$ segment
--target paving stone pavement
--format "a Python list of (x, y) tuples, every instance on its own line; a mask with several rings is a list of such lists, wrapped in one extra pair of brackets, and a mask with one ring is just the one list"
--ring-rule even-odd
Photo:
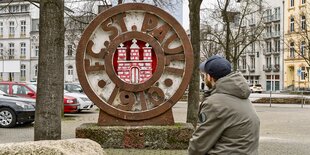
[[(260, 104), (255, 104), (256, 110), (261, 120), (260, 144), (259, 149), (259, 155), (309, 155), (310, 149), (310, 120), (309, 122), (310, 114), (310, 105), (300, 109), (300, 105), (272, 105), (272, 106)], [(90, 123), (97, 122), (99, 110), (93, 109), (93, 110), (84, 112), (77, 114), (66, 114), (65, 118), (62, 121), (62, 139), (75, 138), (75, 128), (84, 123)], [(29, 125), (22, 125), (15, 128), (5, 129), (0, 127), (0, 143), (20, 142), (27, 141), (33, 141), (34, 133), (33, 124)], [(187, 150), (151, 150), (129, 149), (105, 149), (109, 155), (171, 155), (187, 155)], [(176, 122), (185, 122), (186, 118), (186, 113), (187, 103), (182, 102), (175, 105), (173, 108), (174, 117)]]
[(106, 153), (109, 155), (186, 155), (187, 153), (187, 151), (185, 150), (146, 150), (130, 149), (105, 149)]

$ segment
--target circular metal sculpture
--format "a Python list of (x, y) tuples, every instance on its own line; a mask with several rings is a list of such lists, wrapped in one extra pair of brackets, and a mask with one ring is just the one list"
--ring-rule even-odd
[(98, 123), (100, 125), (162, 125), (174, 123), (171, 108), (182, 96), (188, 85), (192, 73), (193, 59), (193, 54), (190, 42), (186, 33), (178, 22), (170, 15), (164, 11), (156, 7), (147, 4), (131, 3), (127, 3), (109, 9), (99, 14), (88, 26), (84, 32), (79, 43), (77, 52), (76, 63), (80, 82), (86, 94), (100, 109), (100, 113)]

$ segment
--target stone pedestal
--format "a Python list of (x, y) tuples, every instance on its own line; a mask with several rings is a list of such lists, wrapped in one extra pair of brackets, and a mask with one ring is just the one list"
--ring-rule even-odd
[(87, 138), (95, 141), (100, 144), (104, 148), (123, 148), (158, 149), (188, 149), (188, 144), (194, 130), (193, 124), (185, 123), (177, 123), (173, 125), (161, 126), (99, 126), (95, 123), (87, 123), (82, 125), (76, 129), (76, 138)]

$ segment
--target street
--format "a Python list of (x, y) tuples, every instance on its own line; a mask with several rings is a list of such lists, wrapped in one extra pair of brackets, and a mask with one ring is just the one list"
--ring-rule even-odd
[[(292, 154), (297, 155), (305, 155), (310, 153), (310, 134), (309, 130), (310, 122), (308, 119), (310, 118), (310, 106), (306, 105), (303, 109), (298, 105), (273, 105), (269, 108), (269, 104), (254, 104), (261, 121), (260, 141), (259, 154), (262, 155), (288, 155)], [(96, 122), (98, 117), (99, 110), (96, 107), (91, 110), (76, 114), (66, 114), (62, 122), (62, 139), (75, 138), (75, 128), (79, 126), (80, 124), (90, 122)], [(23, 125), (8, 129), (0, 128), (0, 143), (4, 143), (28, 141), (32, 141), (34, 136), (33, 124), (29, 125)], [(173, 108), (174, 117), (176, 122), (185, 122), (186, 118), (186, 110), (187, 106), (186, 102), (178, 102)], [(117, 150), (117, 153), (112, 149), (108, 149), (107, 152), (113, 154), (121, 154), (123, 150)], [(177, 152), (177, 154), (186, 154), (186, 149), (167, 153), (168, 154), (173, 154)], [(131, 150), (132, 154), (141, 153), (141, 150)], [(163, 153), (163, 151), (156, 151)]]

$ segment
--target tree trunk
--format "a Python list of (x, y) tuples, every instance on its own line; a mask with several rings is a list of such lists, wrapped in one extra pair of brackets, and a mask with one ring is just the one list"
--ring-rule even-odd
[(61, 139), (61, 107), (63, 106), (64, 80), (64, 11), (64, 0), (40, 0), (39, 39), (39, 61), (38, 84), (38, 88), (36, 102), (36, 112), (35, 117), (34, 136), (34, 140), (54, 140)]
[(226, 38), (225, 53), (226, 59), (231, 62), (230, 55), (230, 32), (231, 34), (230, 27), (230, 20), (228, 16), (228, 12), (227, 11), (229, 4), (230, 1), (228, 0), (225, 3), (224, 10), (222, 12), (223, 19), (226, 27)]
[(189, 85), (188, 103), (187, 116), (187, 123), (192, 123), (195, 127), (197, 123), (198, 110), (200, 99), (199, 93), (199, 89), (200, 83), (199, 85), (200, 79), (199, 71), (200, 57), (200, 8), (202, 0), (189, 0), (189, 8), (190, 28), (191, 42), (193, 47), (194, 55), (194, 64), (192, 78)]
[(238, 60), (233, 59), (232, 61), (233, 65), (233, 71), (237, 71), (238, 67), (237, 69), (238, 65)]

